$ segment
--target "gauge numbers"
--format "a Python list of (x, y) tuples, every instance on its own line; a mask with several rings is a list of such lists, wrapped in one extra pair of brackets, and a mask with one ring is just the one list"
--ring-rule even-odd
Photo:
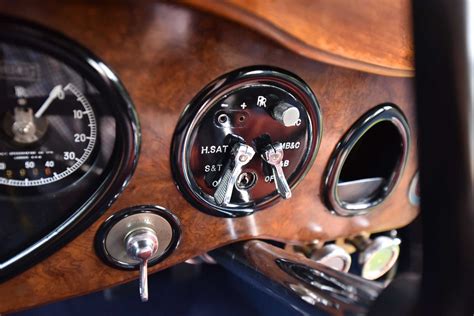
[(73, 83), (68, 83), (64, 88), (60, 85), (55, 86), (44, 101), (28, 100), (28, 104), (7, 109), (7, 112), (1, 113), (3, 132), (7, 139), (0, 146), (0, 185), (20, 187), (29, 187), (45, 185), (61, 180), (69, 176), (84, 166), (94, 149), (97, 137), (97, 124), (94, 112), (89, 102), (82, 92)]

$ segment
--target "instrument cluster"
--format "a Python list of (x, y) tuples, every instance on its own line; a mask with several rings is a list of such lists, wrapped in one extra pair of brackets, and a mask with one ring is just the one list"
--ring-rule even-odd
[(130, 177), (137, 159), (139, 143), (139, 123), (132, 104), (121, 83), (109, 68), (89, 51), (61, 35), (38, 26), (3, 17), (0, 21), (0, 231), (0, 238), (4, 241), (0, 248), (0, 279), (7, 278), (33, 264), (71, 239), (101, 214), (116, 197)]
[[(342, 247), (340, 237), (345, 234), (355, 240), (373, 221), (381, 227), (381, 215), (369, 217), (392, 193), (401, 181), (410, 152), (410, 131), (408, 121), (401, 108), (385, 99), (373, 98), (374, 103), (367, 102), (364, 97), (340, 93), (347, 99), (355, 97), (360, 103), (357, 114), (337, 113), (333, 110), (339, 106), (349, 112), (349, 104), (338, 103), (339, 91), (323, 80), (333, 69), (318, 77), (295, 66), (295, 73), (275, 66), (257, 65), (241, 67), (253, 63), (253, 58), (220, 67), (215, 80), (195, 80), (184, 102), (163, 105), (160, 97), (148, 95), (151, 103), (138, 104), (143, 113), (153, 113), (153, 120), (144, 116), (144, 163), (139, 163), (141, 131), (135, 107), (118, 77), (102, 60), (76, 42), (42, 26), (11, 18), (0, 17), (0, 240), (0, 283), (19, 274), (56, 251), (94, 223), (98, 222), (79, 244), (96, 253), (87, 261), (93, 274), (106, 264), (117, 278), (111, 278), (109, 284), (124, 279), (125, 270), (140, 270), (140, 293), (143, 301), (148, 300), (147, 279), (148, 268), (163, 262), (174, 264), (235, 241), (253, 238), (268, 238), (296, 244), (319, 240), (319, 249), (312, 249), (313, 260), (345, 272), (349, 271), (351, 255), (360, 252), (362, 266), (368, 266), (367, 278), (378, 278), (392, 268), (398, 257), (400, 240), (392, 236), (361, 238), (355, 247)], [(138, 180), (114, 207), (98, 221), (129, 184), (136, 166)], [(408, 222), (417, 212), (409, 208), (390, 228)], [(129, 81), (135, 94), (146, 89)], [(329, 136), (323, 139), (323, 123), (329, 125)], [(334, 77), (351, 78), (349, 74), (334, 72)], [(173, 94), (182, 87), (173, 81)], [(307, 186), (299, 186), (309, 173)], [(148, 88), (154, 88), (155, 81), (144, 84)], [(325, 66), (316, 64), (315, 69), (325, 71)], [(321, 104), (318, 95), (326, 102), (330, 101), (334, 104)], [(160, 93), (170, 93), (169, 86)]]

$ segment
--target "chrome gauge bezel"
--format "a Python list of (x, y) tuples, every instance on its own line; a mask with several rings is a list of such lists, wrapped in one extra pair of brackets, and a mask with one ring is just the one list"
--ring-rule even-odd
[(63, 246), (84, 230), (109, 208), (128, 184), (137, 164), (140, 149), (141, 137), (139, 121), (135, 108), (122, 83), (111, 69), (100, 59), (81, 45), (59, 33), (32, 22), (6, 16), (0, 16), (0, 41), (26, 46), (37, 50), (54, 57), (83, 75), (93, 84), (107, 100), (107, 105), (113, 107), (116, 129), (116, 138), (112, 155), (113, 159), (109, 160), (100, 182), (96, 184), (94, 192), (87, 200), (79, 201), (77, 209), (72, 210), (69, 217), (47, 234), (23, 250), (0, 263), (0, 282), (12, 277), (42, 260)]
[(228, 217), (236, 217), (249, 215), (256, 211), (261, 210), (278, 202), (281, 198), (276, 194), (254, 205), (235, 205), (219, 206), (211, 202), (209, 197), (198, 186), (190, 173), (189, 162), (190, 153), (193, 142), (193, 132), (206, 113), (215, 105), (218, 100), (231, 93), (248, 87), (263, 86), (273, 84), (291, 87), (292, 93), (296, 93), (300, 98), (305, 100), (305, 105), (309, 119), (309, 131), (308, 142), (309, 146), (306, 150), (300, 169), (295, 173), (294, 180), (289, 183), (291, 189), (295, 188), (309, 171), (317, 155), (321, 141), (323, 131), (321, 110), (319, 103), (310, 87), (300, 78), (294, 74), (276, 67), (255, 65), (235, 70), (221, 76), (203, 88), (186, 107), (179, 120), (173, 138), (171, 152), (171, 167), (176, 185), (188, 202), (201, 211), (215, 216)]

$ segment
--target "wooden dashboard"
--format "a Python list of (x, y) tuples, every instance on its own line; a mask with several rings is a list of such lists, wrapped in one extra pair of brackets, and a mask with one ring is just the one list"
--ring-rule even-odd
[[(98, 258), (94, 250), (94, 238), (99, 227), (111, 214), (128, 207), (145, 204), (160, 205), (172, 211), (180, 221), (182, 234), (178, 247), (166, 260), (150, 268), (150, 272), (156, 272), (235, 241), (255, 238), (275, 240), (295, 244), (306, 244), (316, 240), (324, 241), (357, 234), (361, 232), (377, 232), (405, 226), (418, 215), (418, 208), (410, 204), (408, 197), (409, 186), (417, 168), (415, 113), (411, 58), (413, 53), (409, 40), (398, 44), (398, 51), (383, 52), (389, 58), (376, 60), (373, 66), (368, 66), (378, 51), (375, 45), (388, 43), (366, 42), (367, 51), (365, 55), (354, 52), (360, 45), (349, 52), (354, 58), (318, 58), (321, 54), (296, 53), (298, 46), (287, 48), (255, 30), (184, 4), (143, 1), (112, 1), (108, 2), (60, 1), (0, 1), (0, 13), (26, 18), (61, 32), (84, 45), (104, 60), (120, 77), (134, 102), (140, 119), (142, 134), (142, 145), (138, 165), (131, 182), (115, 203), (91, 226), (71, 242), (49, 257), (20, 275), (0, 284), (0, 312), (5, 313), (92, 292), (132, 280), (137, 277), (137, 272), (129, 272), (108, 267)], [(310, 171), (296, 188), (292, 198), (249, 216), (231, 219), (211, 216), (196, 210), (185, 200), (177, 189), (170, 168), (170, 148), (174, 130), (181, 113), (190, 100), (208, 83), (222, 74), (237, 68), (250, 65), (271, 65), (283, 68), (297, 74), (306, 81), (317, 96), (321, 105), (323, 133), (319, 152)], [(372, 107), (386, 102), (394, 103), (404, 112), (411, 129), (412, 143), (404, 173), (396, 189), (383, 204), (369, 214), (355, 217), (340, 217), (329, 212), (323, 202), (321, 192), (324, 170), (337, 143), (355, 121)], [(326, 36), (326, 44), (331, 43), (331, 36)], [(345, 39), (339, 41), (337, 45), (344, 45)], [(378, 74), (363, 72), (372, 70)], [(267, 29), (265, 35), (272, 32)], [(340, 62), (344, 59), (352, 62)]]

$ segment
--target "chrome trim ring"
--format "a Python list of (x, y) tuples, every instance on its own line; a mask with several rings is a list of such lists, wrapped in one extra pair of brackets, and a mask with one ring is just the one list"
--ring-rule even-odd
[[(376, 107), (365, 114), (354, 124), (337, 145), (333, 153), (325, 172), (323, 187), (323, 195), (326, 205), (331, 212), (341, 216), (349, 216), (362, 215), (368, 213), (376, 206), (382, 203), (391, 193), (399, 182), (405, 166), (409, 152), (410, 140), (410, 132), (408, 122), (400, 110), (391, 104), (383, 104)], [(353, 203), (349, 203), (342, 201), (338, 195), (337, 188), (338, 180), (345, 162), (351, 151), (357, 143), (368, 130), (377, 124), (386, 121), (391, 122), (399, 131), (402, 141), (402, 155), (397, 164), (395, 169), (386, 185), (380, 191), (381, 193), (375, 198), (367, 202)]]
[(149, 260), (148, 266), (152, 266), (164, 260), (178, 247), (181, 235), (180, 223), (177, 217), (169, 210), (157, 205), (140, 205), (124, 209), (110, 216), (100, 227), (95, 237), (95, 246), (96, 254), (101, 258), (103, 262), (115, 268), (129, 270), (139, 269), (139, 261), (128, 258), (125, 247), (125, 240), (129, 233), (133, 231), (137, 228), (147, 228), (152, 230), (157, 234), (159, 245), (157, 253)]

